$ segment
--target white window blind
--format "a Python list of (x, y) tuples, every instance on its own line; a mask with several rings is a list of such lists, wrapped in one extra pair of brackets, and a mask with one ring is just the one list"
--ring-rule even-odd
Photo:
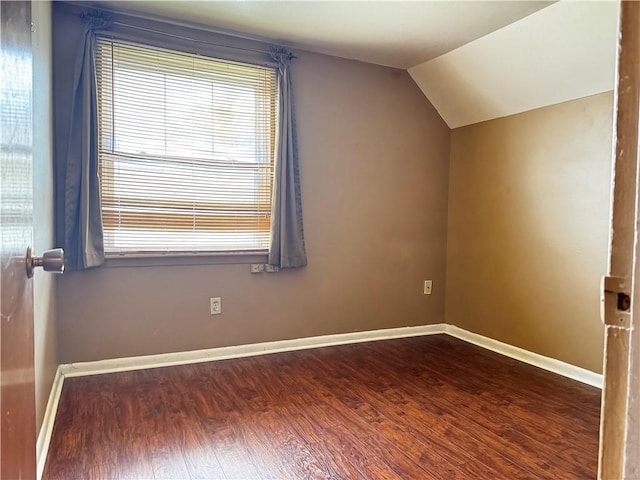
[(97, 43), (96, 65), (98, 86), (99, 126), (99, 165), (105, 252), (110, 254), (185, 252), (254, 251), (268, 249), (273, 176), (277, 92), (275, 71), (267, 67), (235, 63), (201, 56), (100, 38)]

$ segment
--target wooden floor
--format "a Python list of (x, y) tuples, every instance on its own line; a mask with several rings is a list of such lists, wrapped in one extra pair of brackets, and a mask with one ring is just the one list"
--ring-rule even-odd
[(190, 365), (67, 379), (64, 384), (43, 479), (348, 479), (596, 479), (600, 391), (443, 335), (438, 335), (325, 348)]

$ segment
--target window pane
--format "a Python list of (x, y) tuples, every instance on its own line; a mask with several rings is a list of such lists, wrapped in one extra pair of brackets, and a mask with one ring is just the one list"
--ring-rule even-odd
[(100, 168), (105, 247), (107, 252), (160, 252), (261, 250), (268, 248), (273, 174), (276, 88), (275, 71), (264, 67), (238, 64), (182, 53), (99, 39), (97, 57), (100, 133)]

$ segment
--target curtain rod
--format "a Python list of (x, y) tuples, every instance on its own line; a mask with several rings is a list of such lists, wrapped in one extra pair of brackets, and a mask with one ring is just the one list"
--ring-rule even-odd
[(188, 37), (186, 36), (169, 33), (144, 27), (137, 26), (126, 23), (114, 21), (113, 24), (127, 28), (148, 32), (179, 39), (204, 44), (228, 48), (264, 54), (269, 54), (268, 50), (236, 46), (230, 46), (223, 43), (215, 42)]
[[(96, 12), (103, 12), (116, 16), (113, 19), (113, 24), (134, 29), (200, 43), (230, 48), (235, 48), (246, 51), (266, 54), (270, 54), (269, 50), (245, 47), (235, 47), (220, 43), (203, 40), (194, 39), (186, 36), (172, 34), (150, 28), (133, 25), (125, 22), (117, 21), (117, 17), (128, 17), (145, 21), (158, 22), (182, 28), (200, 31), (201, 32), (225, 36), (257, 43), (261, 43), (281, 47), (285, 45), (275, 44), (269, 39), (224, 29), (198, 24), (191, 24), (184, 21), (129, 10), (120, 6), (116, 8), (111, 8), (103, 6), (96, 7), (92, 2), (96, 0), (67, 0), (65, 3), (72, 6)], [(79, 16), (78, 12), (73, 15)]]

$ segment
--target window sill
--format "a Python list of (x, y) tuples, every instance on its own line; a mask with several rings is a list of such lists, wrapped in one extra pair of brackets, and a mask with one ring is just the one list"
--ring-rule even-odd
[(216, 265), (266, 263), (268, 255), (266, 251), (249, 251), (251, 252), (189, 253), (182, 253), (174, 252), (163, 254), (159, 253), (149, 254), (106, 254), (104, 267), (111, 268), (161, 266), (209, 265)]

